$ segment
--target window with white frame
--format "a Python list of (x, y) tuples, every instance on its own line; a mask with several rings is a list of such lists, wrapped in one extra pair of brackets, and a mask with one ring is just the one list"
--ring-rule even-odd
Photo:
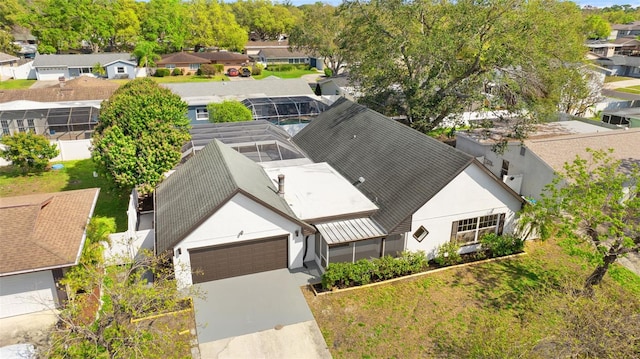
[(9, 125), (9, 121), (7, 120), (0, 120), (0, 124), (2, 128), (2, 134), (5, 135), (9, 135), (10, 133)]
[(206, 108), (197, 108), (196, 111), (196, 120), (202, 121), (206, 121), (209, 120), (208, 111)]
[(29, 129), (35, 133), (36, 132), (35, 129), (35, 123), (33, 119), (27, 119), (27, 125)]
[(451, 240), (456, 240), (461, 245), (467, 245), (479, 242), (483, 235), (490, 233), (502, 234), (505, 217), (505, 213), (500, 213), (498, 214), (494, 214), (464, 219), (452, 222), (452, 227)]
[(192, 70), (198, 70), (200, 68), (200, 64), (196, 64), (198, 63), (194, 64), (189, 64), (189, 69)]
[(167, 64), (166, 63), (165, 68), (170, 69), (174, 69), (176, 67), (175, 64)]
[(116, 67), (116, 72), (119, 74), (123, 74), (127, 71), (125, 71), (125, 67)]
[(24, 121), (23, 119), (20, 119), (16, 120), (16, 124), (17, 122), (19, 132), (26, 132), (26, 129), (24, 125)]

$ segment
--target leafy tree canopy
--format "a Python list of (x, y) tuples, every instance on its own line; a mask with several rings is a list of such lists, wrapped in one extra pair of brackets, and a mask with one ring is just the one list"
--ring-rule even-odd
[(585, 52), (580, 10), (574, 3), (551, 0), (498, 0), (479, 3), (471, 0), (434, 2), (393, 0), (389, 1), (373, 0), (368, 2), (348, 1), (341, 6), (341, 14), (350, 21), (343, 37), (345, 43), (342, 47), (349, 50), (350, 75), (367, 96), (361, 100), (371, 107), (389, 115), (406, 115), (413, 126), (426, 132), (440, 124), (445, 117), (464, 111), (486, 100), (489, 108), (509, 109), (526, 121), (533, 121), (557, 110), (558, 87), (549, 85), (558, 75), (558, 70), (568, 64), (581, 63)]
[(48, 165), (50, 160), (57, 156), (59, 152), (56, 145), (51, 143), (46, 137), (29, 132), (20, 132), (13, 135), (5, 135), (0, 138), (0, 144), (3, 144), (6, 148), (0, 151), (1, 156), (8, 161), (12, 162), (14, 166), (21, 168), (24, 173), (44, 170)]
[(340, 69), (346, 65), (346, 51), (343, 50), (341, 41), (346, 23), (346, 19), (338, 14), (335, 8), (330, 5), (319, 3), (313, 5), (309, 5), (304, 8), (304, 17), (292, 30), (289, 37), (289, 43), (294, 49), (309, 51), (319, 57), (324, 58), (325, 65), (330, 68), (333, 75), (337, 75)]
[(585, 28), (584, 32), (588, 39), (606, 39), (611, 32), (611, 27), (607, 21), (602, 17), (598, 15), (590, 15), (585, 18), (584, 23)]
[[(585, 281), (584, 289), (586, 293), (592, 293), (592, 287), (599, 284), (610, 267), (619, 257), (632, 252), (637, 253), (640, 249), (640, 172), (637, 164), (621, 162), (613, 159), (611, 155), (612, 150), (606, 151), (588, 150), (588, 158), (577, 157), (573, 162), (565, 164), (564, 171), (548, 186), (542, 200), (534, 205), (527, 206), (522, 214), (519, 225), (528, 234), (535, 232), (544, 239), (554, 235), (564, 236), (578, 243), (586, 243), (592, 246), (593, 250), (586, 253), (596, 267), (592, 274)], [(578, 246), (573, 252), (580, 253)]]
[(261, 40), (277, 40), (280, 35), (289, 33), (295, 24), (297, 17), (291, 12), (287, 6), (275, 4), (268, 0), (239, 0), (230, 5), (232, 10), (238, 23), (249, 32), (252, 33)]
[(189, 120), (187, 116), (187, 104), (169, 90), (160, 86), (148, 77), (132, 81), (119, 88), (109, 99), (103, 102), (98, 123), (94, 131), (92, 157), (100, 170), (113, 180), (118, 187), (125, 188), (139, 187), (141, 193), (149, 193), (162, 180), (165, 173), (175, 167), (181, 158), (181, 146), (190, 139), (189, 130)]
[(241, 102), (225, 100), (221, 103), (211, 103), (206, 106), (209, 114), (209, 121), (214, 123), (221, 122), (234, 122), (249, 121), (253, 119), (251, 110), (244, 106)]
[(190, 4), (190, 12), (189, 31), (190, 35), (187, 42), (192, 47), (210, 47), (215, 46), (233, 50), (242, 50), (248, 39), (247, 31), (237, 23), (232, 12), (228, 11), (225, 5), (213, 0), (192, 0)]

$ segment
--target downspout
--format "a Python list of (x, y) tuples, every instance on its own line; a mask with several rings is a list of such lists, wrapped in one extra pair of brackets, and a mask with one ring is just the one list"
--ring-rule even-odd
[(307, 243), (309, 236), (307, 236), (309, 235), (305, 236), (303, 244), (304, 249), (303, 260), (303, 266), (305, 269), (309, 269), (308, 268), (306, 265), (305, 261), (307, 254), (308, 247)]

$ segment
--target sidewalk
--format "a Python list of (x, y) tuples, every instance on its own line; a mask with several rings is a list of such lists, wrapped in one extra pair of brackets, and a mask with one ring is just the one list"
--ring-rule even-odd
[(629, 87), (634, 86), (640, 86), (640, 79), (634, 79), (632, 80), (617, 81), (613, 82), (605, 83), (603, 86), (604, 89), (612, 89)]

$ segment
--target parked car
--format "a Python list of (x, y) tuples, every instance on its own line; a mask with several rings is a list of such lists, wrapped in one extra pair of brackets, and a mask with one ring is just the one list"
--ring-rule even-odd
[(227, 76), (232, 77), (240, 76), (239, 75), (239, 71), (235, 68), (229, 68), (227, 71)]
[(245, 67), (240, 69), (240, 76), (243, 77), (250, 77), (251, 75), (251, 70), (248, 68)]

